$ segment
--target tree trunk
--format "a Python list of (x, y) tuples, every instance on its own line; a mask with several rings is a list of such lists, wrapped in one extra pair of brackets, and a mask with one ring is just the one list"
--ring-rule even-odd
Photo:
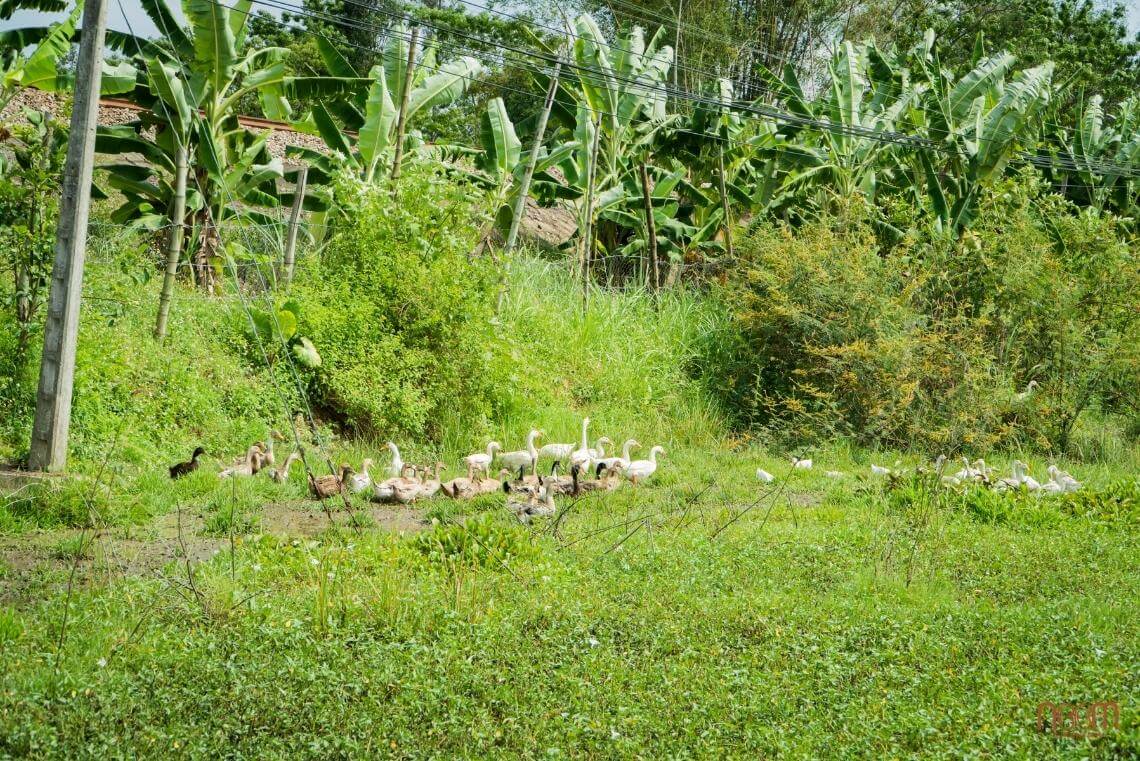
[(186, 191), (188, 164), (187, 148), (181, 145), (176, 152), (175, 193), (173, 201), (173, 212), (170, 216), (171, 224), (168, 233), (166, 265), (154, 335), (156, 339), (162, 340), (166, 334), (169, 311), (178, 266), (181, 256), (184, 227)]
[(653, 207), (647, 163), (641, 162), (640, 169), (644, 210), (647, 234), (646, 249), (652, 274), (652, 289), (656, 291), (660, 286), (660, 281), (655, 224), (653, 213)]
[(213, 262), (217, 257), (220, 246), (220, 238), (213, 221), (213, 217), (209, 208), (205, 206), (197, 215), (197, 225), (200, 231), (196, 248), (193, 259), (193, 268), (196, 281), (199, 287), (212, 296), (216, 291), (216, 279)]
[(415, 58), (419, 34), (419, 27), (417, 26), (412, 29), (410, 40), (403, 91), (401, 95), (401, 102), (398, 115), (395, 154), (390, 179), (393, 197), (397, 195), (397, 183), (400, 176), (403, 157), (406, 129), (407, 111), (411, 90), (414, 80)]

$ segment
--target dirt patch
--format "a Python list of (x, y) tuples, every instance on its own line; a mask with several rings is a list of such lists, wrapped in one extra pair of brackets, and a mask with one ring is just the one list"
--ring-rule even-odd
[[(165, 515), (146, 525), (103, 529), (93, 533), (76, 529), (34, 532), (15, 537), (0, 537), (0, 605), (27, 601), (65, 588), (74, 563), (79, 587), (110, 582), (117, 578), (158, 574), (173, 562), (200, 564), (229, 547), (229, 537), (204, 535), (205, 520), (198, 511), (184, 510)], [(311, 537), (321, 534), (334, 525), (351, 531), (351, 514), (343, 510), (328, 515), (315, 503), (307, 501), (265, 505), (257, 524), (259, 534), (283, 537)], [(386, 531), (402, 534), (418, 532), (431, 527), (423, 509), (396, 508), (376, 505), (354, 510), (362, 531)], [(80, 560), (75, 565), (75, 552), (83, 542)]]

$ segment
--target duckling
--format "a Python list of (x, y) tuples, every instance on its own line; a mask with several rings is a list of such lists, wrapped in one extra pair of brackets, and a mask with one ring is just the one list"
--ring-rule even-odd
[(1058, 484), (1062, 487), (1064, 492), (1074, 492), (1081, 489), (1082, 483), (1078, 481), (1069, 473), (1061, 470), (1055, 465), (1050, 465), (1047, 471), (1050, 475), (1050, 480)]
[(293, 464), (301, 459), (301, 455), (300, 451), (293, 451), (280, 468), (273, 468), (268, 471), (270, 478), (277, 483), (283, 483), (287, 481), (289, 473)]
[(225, 478), (255, 475), (261, 468), (263, 462), (262, 457), (263, 453), (262, 444), (259, 442), (251, 446), (247, 451), (245, 458), (240, 462), (219, 472), (219, 478)]
[(471, 480), (476, 472), (481, 471), (489, 477), (489, 470), (496, 451), (501, 450), (501, 445), (496, 441), (491, 441), (488, 444), (485, 452), (472, 454), (465, 457), (463, 461), (467, 468), (467, 478)]
[(373, 460), (369, 458), (365, 458), (362, 463), (360, 472), (354, 473), (348, 483), (348, 489), (351, 494), (359, 494), (369, 489), (372, 485), (372, 481), (369, 470), (374, 464)]
[(794, 469), (801, 470), (811, 470), (814, 462), (810, 459), (802, 459), (794, 456), (792, 459)]
[(329, 474), (316, 477), (310, 475), (310, 488), (315, 497), (322, 499), (338, 495), (345, 487), (346, 480), (355, 472), (348, 463), (342, 463), (336, 475)]
[(200, 446), (195, 448), (189, 461), (177, 463), (169, 468), (169, 474), (171, 479), (176, 479), (189, 474), (195, 471), (199, 468), (199, 457), (205, 454), (204, 448)]

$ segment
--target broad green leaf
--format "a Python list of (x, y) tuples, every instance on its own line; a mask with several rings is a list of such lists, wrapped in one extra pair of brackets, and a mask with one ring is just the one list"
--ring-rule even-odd
[(214, 95), (218, 97), (225, 95), (237, 60), (237, 52), (233, 16), (237, 11), (216, 0), (183, 0), (183, 9), (193, 28), (193, 48), (196, 73), (201, 73), (209, 84)]
[(150, 58), (147, 62), (148, 83), (151, 91), (161, 100), (166, 107), (160, 111), (166, 115), (171, 126), (184, 145), (190, 133), (193, 116), (193, 110), (187, 98), (179, 72), (174, 67)]
[(497, 97), (488, 102), (481, 123), (480, 135), (485, 157), (482, 168), (502, 180), (510, 176), (519, 161), (521, 153), (521, 144), (502, 98)]
[(374, 176), (378, 162), (391, 142), (393, 126), (397, 118), (397, 110), (389, 94), (383, 69), (377, 66), (372, 69), (373, 82), (369, 90), (369, 95), (366, 105), (364, 122), (359, 132), (357, 146), (363, 161), (365, 180), (371, 180)]
[(419, 110), (449, 104), (461, 98), (472, 80), (482, 72), (482, 65), (472, 57), (465, 56), (442, 66), (439, 72), (429, 77), (411, 93), (408, 103), (408, 111), (404, 118), (410, 120)]

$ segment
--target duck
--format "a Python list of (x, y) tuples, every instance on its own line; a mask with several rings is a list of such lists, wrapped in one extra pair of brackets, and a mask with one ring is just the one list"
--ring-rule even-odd
[(571, 454), (575, 450), (575, 445), (570, 443), (553, 443), (542, 446), (538, 451), (539, 458), (561, 461), (568, 460)]
[(391, 500), (401, 504), (410, 504), (420, 497), (423, 492), (424, 484), (422, 480), (416, 477), (417, 467), (409, 464), (404, 467), (404, 471), (411, 470), (411, 476), (403, 475), (397, 478), (389, 479), (387, 483), (391, 485)]
[(1021, 484), (1025, 486), (1028, 491), (1033, 492), (1038, 491), (1041, 487), (1040, 483), (1029, 475), (1029, 466), (1025, 462), (1018, 460), (1014, 463), (1020, 472), (1020, 478)]
[(963, 456), (961, 459), (963, 463), (963, 468), (952, 475), (959, 481), (965, 481), (974, 480), (978, 473), (971, 465), (967, 457)]
[(663, 447), (659, 445), (656, 445), (651, 448), (648, 459), (642, 460), (632, 461), (624, 468), (623, 473), (632, 484), (637, 485), (639, 481), (649, 477), (657, 470), (657, 462), (656, 458), (658, 454), (665, 455), (666, 453)]
[(579, 448), (570, 453), (569, 460), (572, 466), (576, 463), (587, 469), (594, 453), (589, 446), (588, 439), (588, 429), (590, 422), (590, 417), (585, 417), (582, 422), (581, 441)]
[(1055, 476), (1051, 476), (1051, 478), (1040, 486), (1040, 492), (1047, 495), (1057, 495), (1065, 493), (1065, 489), (1064, 485), (1056, 480)]
[(402, 466), (400, 475), (395, 477), (391, 477), (383, 481), (373, 483), (373, 489), (372, 500), (385, 503), (395, 501), (395, 485), (400, 482), (415, 480), (405, 476), (409, 468), (414, 470), (414, 466), (406, 464)]
[(582, 493), (596, 491), (613, 491), (621, 483), (620, 478), (622, 471), (617, 468), (607, 468), (605, 464), (598, 463), (594, 479), (581, 479), (582, 470), (579, 465), (572, 466), (571, 473), (572, 484), (570, 493), (576, 496)]
[(368, 490), (372, 485), (372, 480), (369, 470), (374, 465), (374, 461), (369, 458), (365, 458), (362, 463), (360, 471), (353, 474), (348, 483), (348, 489), (351, 494), (359, 494)]
[(337, 474), (328, 474), (317, 477), (310, 475), (310, 488), (313, 495), (320, 499), (328, 498), (340, 494), (345, 487), (346, 482), (354, 472), (351, 466), (346, 463), (342, 463)]
[(759, 481), (766, 484), (771, 483), (775, 480), (775, 477), (770, 473), (762, 468), (756, 468), (756, 476)]
[(302, 458), (300, 451), (292, 451), (280, 468), (272, 468), (267, 472), (271, 479), (278, 483), (284, 483), (287, 479), (293, 464)]
[(879, 476), (889, 476), (892, 472), (890, 468), (872, 464), (870, 467), (872, 475)]
[(274, 449), (274, 441), (279, 441), (283, 442), (287, 440), (285, 436), (277, 429), (272, 429), (265, 445), (262, 457), (262, 466), (272, 466), (276, 464)]
[(803, 459), (796, 457), (792, 457), (793, 468), (799, 470), (811, 470), (814, 462), (810, 459)]
[(489, 477), (490, 471), (490, 467), (496, 451), (501, 450), (501, 445), (496, 441), (490, 441), (487, 445), (486, 451), (469, 455), (465, 457), (463, 461), (467, 468), (467, 478), (472, 479), (475, 473), (481, 471)]
[(598, 457), (598, 463), (605, 466), (607, 470), (616, 468), (621, 470), (630, 463), (631, 450), (635, 447), (640, 447), (639, 442), (632, 438), (627, 440), (623, 443), (622, 450), (622, 455), (619, 457)]
[(390, 478), (397, 478), (402, 477), (404, 470), (404, 464), (397, 446), (394, 442), (388, 441), (386, 445), (391, 454), (391, 460), (386, 472)]
[(844, 478), (846, 474), (840, 471), (828, 470), (824, 472), (825, 477), (833, 479), (840, 479)]
[[(421, 481), (419, 498), (430, 498), (440, 491), (442, 484), (440, 480), (440, 472), (446, 468), (445, 463), (436, 461), (431, 477)], [(425, 467), (422, 472), (427, 473), (427, 469)]]
[(225, 478), (245, 476), (251, 476), (260, 471), (262, 465), (263, 445), (259, 442), (251, 446), (247, 451), (246, 455), (241, 461), (234, 465), (219, 472), (219, 478)]
[(512, 474), (504, 468), (500, 472), (501, 475), (505, 473), (506, 477), (502, 482), (501, 487), (505, 493), (512, 494), (525, 494), (532, 495), (536, 494), (539, 483), (539, 477), (532, 475), (529, 476), (525, 473), (526, 467), (520, 467), (516, 478), (512, 479), (510, 477)]
[(199, 458), (206, 453), (203, 447), (197, 446), (193, 451), (191, 458), (187, 461), (178, 463), (169, 467), (169, 475), (171, 479), (177, 479), (196, 471), (199, 467)]
[(1014, 400), (1019, 403), (1023, 403), (1031, 399), (1035, 391), (1039, 384), (1037, 380), (1030, 380), (1026, 387), (1022, 392), (1015, 394)]
[(1082, 488), (1082, 483), (1078, 481), (1067, 472), (1061, 470), (1055, 465), (1050, 465), (1047, 471), (1050, 475), (1052, 481), (1059, 484), (1063, 488), (1065, 492), (1075, 492)]
[(534, 517), (550, 517), (556, 514), (557, 510), (553, 495), (553, 491), (544, 485), (537, 496), (529, 500), (523, 501), (507, 498), (506, 506), (523, 524), (529, 524)]
[(526, 450), (499, 453), (499, 460), (504, 467), (513, 472), (521, 467), (530, 469), (532, 473), (536, 472), (538, 453), (535, 447), (535, 440), (543, 435), (542, 430), (532, 429), (528, 434), (526, 441)]
[(572, 493), (574, 486), (574, 480), (573, 476), (563, 476), (559, 475), (560, 461), (555, 461), (552, 466), (550, 471), (550, 475), (543, 480), (543, 485), (549, 490), (557, 494), (568, 494)]

